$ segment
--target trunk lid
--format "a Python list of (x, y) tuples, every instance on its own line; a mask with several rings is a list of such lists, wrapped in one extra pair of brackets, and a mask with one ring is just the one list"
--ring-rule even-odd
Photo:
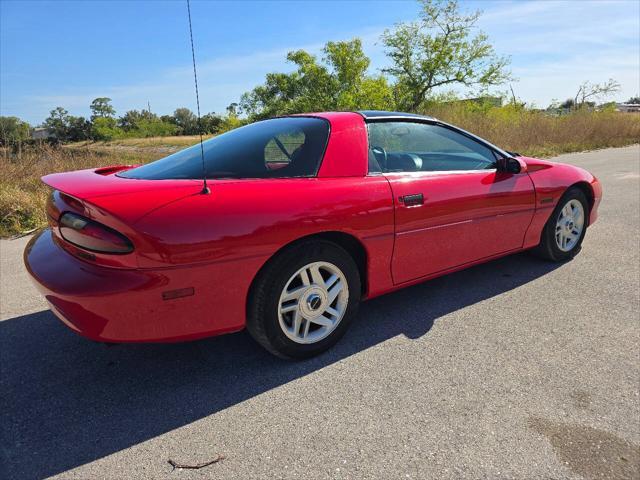
[(43, 183), (58, 191), (80, 200), (87, 211), (89, 203), (131, 225), (149, 212), (166, 204), (200, 192), (202, 185), (202, 180), (147, 180), (126, 178), (118, 176), (118, 172), (131, 168), (131, 166), (113, 166), (94, 169), (88, 169), (47, 175), (42, 178)]
[[(154, 250), (153, 241), (135, 227), (136, 222), (151, 212), (168, 204), (190, 196), (200, 194), (202, 187), (202, 180), (143, 180), (118, 177), (116, 173), (132, 167), (128, 166), (114, 166), (109, 167), (52, 174), (42, 177), (42, 181), (53, 189), (46, 206), (50, 226), (58, 243), (73, 255), (95, 264), (118, 268), (139, 268), (141, 255)], [(133, 252), (120, 255), (90, 252), (66, 240), (61, 233), (59, 222), (61, 215), (66, 212), (71, 212), (99, 223), (126, 237), (134, 246)]]

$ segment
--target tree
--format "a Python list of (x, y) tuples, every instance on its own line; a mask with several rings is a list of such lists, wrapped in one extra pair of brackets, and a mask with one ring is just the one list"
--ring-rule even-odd
[(131, 131), (136, 129), (141, 121), (145, 120), (150, 121), (158, 118), (156, 115), (147, 110), (140, 110), (142, 111), (135, 110), (131, 110), (126, 112), (123, 116), (118, 119), (118, 126), (127, 132)]
[(637, 97), (632, 97), (625, 103), (632, 104), (640, 104), (640, 96), (635, 96)]
[(21, 120), (17, 117), (11, 116), (0, 116), (0, 145), (15, 145), (29, 139), (31, 129), (29, 124)]
[(219, 132), (222, 124), (222, 118), (218, 115), (213, 112), (201, 116), (201, 122), (203, 134), (213, 134)]
[[(347, 42), (328, 42), (323, 49), (322, 63), (313, 55), (303, 50), (294, 51), (287, 53), (287, 61), (296, 65), (296, 70), (290, 73), (267, 73), (265, 83), (244, 94), (240, 102), (240, 109), (255, 119), (264, 118), (292, 113), (328, 110), (367, 109), (379, 109), (390, 108), (392, 104), (392, 92), (383, 76), (368, 76), (366, 72), (370, 62), (362, 50), (362, 44), (358, 38)], [(235, 106), (231, 105), (234, 109), (228, 113), (236, 113)]]
[(43, 124), (53, 135), (59, 142), (80, 141), (92, 138), (93, 124), (83, 117), (76, 117), (68, 114), (67, 110), (61, 107), (57, 107), (50, 111), (50, 116), (45, 120)]
[(587, 81), (583, 82), (579, 87), (574, 99), (574, 104), (575, 108), (583, 107), (589, 103), (588, 100), (591, 99), (593, 100), (610, 95), (620, 90), (620, 85), (617, 81), (610, 79), (602, 84), (593, 84)]
[(575, 108), (576, 104), (574, 99), (573, 98), (569, 98), (560, 104), (559, 107), (560, 108), (564, 110), (571, 110)]
[(92, 126), (91, 122), (83, 117), (68, 116), (68, 122), (66, 136), (66, 140), (71, 141), (82, 141), (87, 140), (91, 138), (91, 134)]
[(91, 102), (90, 108), (92, 112), (91, 120), (93, 123), (96, 118), (113, 118), (115, 114), (115, 110), (110, 103), (111, 99), (107, 97), (98, 97)]
[(420, 20), (414, 22), (397, 24), (393, 30), (386, 30), (381, 39), (386, 48), (386, 52), (392, 62), (392, 66), (384, 70), (396, 79), (394, 93), (398, 108), (405, 110), (416, 111), (434, 88), (447, 85), (479, 86), (484, 88), (503, 83), (511, 77), (507, 69), (510, 62), (508, 58), (496, 54), (486, 35), (480, 31), (473, 36), (473, 31), (481, 12), (477, 11), (467, 14), (460, 12), (457, 0), (421, 0)]
[(173, 122), (178, 128), (178, 132), (183, 135), (194, 135), (199, 133), (198, 122), (198, 118), (190, 109), (182, 107), (175, 110), (173, 116)]
[(50, 115), (45, 120), (43, 124), (52, 134), (57, 139), (62, 142), (67, 140), (70, 121), (70, 117), (67, 110), (62, 107), (57, 107), (50, 111)]
[(91, 135), (94, 140), (101, 141), (108, 141), (122, 136), (123, 131), (117, 127), (117, 123), (115, 119), (111, 117), (94, 117), (92, 119), (92, 131)]

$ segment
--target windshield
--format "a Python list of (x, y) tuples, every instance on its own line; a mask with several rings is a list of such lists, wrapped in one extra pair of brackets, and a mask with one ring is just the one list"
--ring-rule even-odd
[[(329, 136), (329, 122), (323, 119), (308, 117), (286, 117), (262, 121), (245, 126), (215, 137), (203, 143), (206, 174), (207, 178), (279, 178), (316, 176)], [(193, 146), (146, 165), (119, 173), (120, 177), (139, 179), (203, 179), (200, 143)]]

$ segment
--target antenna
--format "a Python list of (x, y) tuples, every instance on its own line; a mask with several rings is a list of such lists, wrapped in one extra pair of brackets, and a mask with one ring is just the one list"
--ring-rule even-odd
[(192, 54), (193, 67), (197, 108), (198, 127), (200, 140), (201, 160), (202, 164), (203, 188), (200, 194), (209, 194), (210, 190), (207, 185), (207, 181), (205, 164), (202, 129), (200, 110), (198, 86), (196, 67), (195, 53), (192, 30), (192, 25), (190, 7), (190, 0), (187, 0), (189, 27), (190, 38)]

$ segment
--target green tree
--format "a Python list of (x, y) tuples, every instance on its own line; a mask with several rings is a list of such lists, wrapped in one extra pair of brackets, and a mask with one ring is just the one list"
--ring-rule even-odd
[(60, 141), (63, 142), (68, 140), (68, 136), (70, 123), (70, 117), (67, 110), (62, 107), (57, 107), (50, 111), (50, 115), (45, 120), (43, 124), (52, 134), (56, 138)]
[(17, 117), (11, 116), (0, 116), (0, 144), (5, 145), (13, 145), (18, 144), (30, 138), (31, 127), (28, 123), (21, 120)]
[(394, 93), (398, 108), (413, 111), (418, 110), (432, 90), (441, 86), (462, 85), (466, 87), (478, 86), (486, 87), (503, 83), (511, 77), (507, 69), (510, 60), (506, 57), (498, 56), (484, 33), (479, 32), (474, 35), (473, 31), (481, 12), (477, 11), (467, 14), (460, 11), (457, 0), (420, 0), (421, 6), (419, 21), (397, 24), (393, 30), (386, 30), (381, 39), (386, 48), (386, 52), (393, 65), (383, 71), (395, 77)]
[(303, 50), (288, 52), (287, 61), (296, 65), (296, 70), (290, 73), (273, 73), (267, 74), (265, 83), (244, 94), (239, 105), (242, 111), (257, 119), (292, 113), (328, 110), (346, 110), (372, 108), (389, 108), (392, 104), (392, 92), (383, 76), (368, 76), (366, 72), (370, 63), (369, 59), (362, 50), (362, 44), (358, 38), (347, 42), (328, 42), (323, 49), (322, 63), (313, 55)]
[(66, 140), (71, 141), (82, 141), (87, 140), (91, 138), (92, 125), (90, 121), (89, 121), (83, 117), (77, 117), (69, 115), (67, 120), (68, 122), (66, 137)]
[(221, 127), (222, 122), (222, 118), (218, 115), (213, 112), (201, 116), (201, 122), (204, 135), (205, 134), (214, 134), (219, 132)]
[(167, 136), (176, 134), (178, 131), (178, 127), (171, 123), (163, 121), (159, 118), (156, 117), (151, 119), (143, 119), (138, 122), (135, 129), (132, 134), (134, 137), (146, 137)]
[(99, 141), (108, 141), (122, 136), (123, 132), (117, 125), (116, 119), (109, 117), (96, 117), (92, 119), (92, 139)]
[(132, 131), (136, 129), (141, 121), (145, 120), (150, 121), (158, 118), (156, 115), (147, 110), (142, 110), (140, 111), (136, 110), (132, 110), (128, 111), (122, 116), (117, 121), (119, 127), (126, 132)]
[(111, 99), (107, 97), (98, 97), (91, 102), (90, 108), (92, 112), (91, 120), (93, 123), (96, 118), (113, 118), (116, 112), (115, 111), (111, 104)]
[(178, 128), (178, 132), (183, 135), (194, 135), (199, 133), (198, 122), (198, 118), (190, 109), (182, 107), (175, 110), (173, 114), (173, 122)]

